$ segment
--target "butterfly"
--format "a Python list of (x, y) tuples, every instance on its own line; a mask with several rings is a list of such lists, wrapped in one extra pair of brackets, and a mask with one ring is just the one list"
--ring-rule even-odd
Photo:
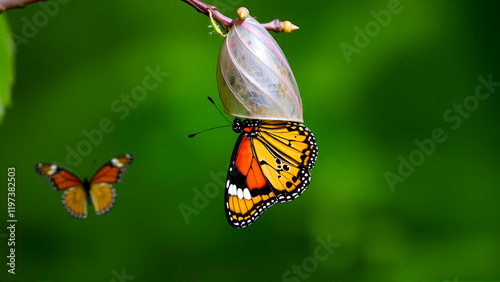
[(233, 151), (228, 172), (225, 190), (225, 209), (228, 222), (233, 228), (243, 228), (249, 226), (266, 210), (277, 202), (281, 203), (291, 201), (301, 195), (310, 183), (311, 175), (309, 171), (312, 170), (317, 159), (318, 149), (314, 135), (307, 127), (300, 123), (287, 121), (268, 121), (247, 119), (242, 121), (236, 118), (232, 126), (234, 131), (240, 134)]
[(56, 191), (65, 190), (62, 199), (62, 203), (66, 211), (72, 216), (76, 218), (87, 218), (87, 203), (93, 205), (98, 216), (109, 212), (114, 205), (116, 198), (116, 191), (110, 183), (119, 183), (124, 173), (133, 160), (132, 154), (125, 154), (112, 159), (101, 167), (97, 171), (90, 180), (84, 179), (83, 182), (76, 176), (64, 169), (54, 164), (40, 163), (35, 166), (36, 171), (49, 181), (51, 185)]

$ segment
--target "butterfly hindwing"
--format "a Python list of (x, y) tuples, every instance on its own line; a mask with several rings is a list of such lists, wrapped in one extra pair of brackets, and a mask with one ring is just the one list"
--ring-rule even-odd
[(87, 217), (87, 193), (83, 186), (79, 184), (79, 186), (68, 188), (64, 193), (62, 197), (62, 203), (66, 211), (72, 216), (76, 218), (82, 219)]
[(111, 184), (103, 183), (98, 184), (92, 183), (90, 189), (90, 194), (91, 198), (96, 214), (101, 215), (106, 213), (110, 211), (114, 204), (116, 200), (116, 190)]
[(247, 226), (254, 222), (267, 208), (277, 202), (276, 198), (273, 191), (266, 181), (259, 164), (254, 155), (251, 140), (242, 134), (236, 143), (232, 156), (226, 184), (225, 197), (225, 206), (227, 219), (231, 226), (238, 228), (242, 228)]

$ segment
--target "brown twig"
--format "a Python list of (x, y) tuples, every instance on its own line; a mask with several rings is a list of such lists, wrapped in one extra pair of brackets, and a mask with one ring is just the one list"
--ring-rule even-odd
[(208, 9), (212, 10), (212, 15), (213, 19), (219, 23), (226, 32), (227, 32), (229, 28), (233, 25), (234, 21), (234, 20), (228, 17), (227, 17), (218, 11), (217, 7), (210, 5), (209, 5), (198, 0), (181, 0), (184, 2), (190, 5), (195, 8), (198, 12), (203, 14), (207, 16), (209, 16)]
[[(208, 10), (211, 10), (213, 19), (219, 23), (226, 32), (234, 24), (234, 20), (226, 16), (219, 12), (216, 6), (209, 5), (201, 1), (197, 0), (180, 0), (195, 8), (199, 12), (207, 16), (209, 16)], [(288, 33), (299, 28), (287, 21), (281, 22), (278, 18), (268, 23), (262, 24), (267, 30), (271, 30), (277, 33), (281, 32)]]
[(0, 13), (7, 10), (17, 8), (22, 8), (31, 3), (39, 2), (42, 1), (46, 1), (44, 0), (0, 0)]

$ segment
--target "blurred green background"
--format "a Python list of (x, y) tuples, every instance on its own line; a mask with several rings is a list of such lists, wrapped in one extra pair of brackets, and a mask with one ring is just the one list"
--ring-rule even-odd
[[(237, 135), (228, 128), (205, 133), (189, 140), (187, 134), (226, 123), (206, 99), (208, 95), (218, 99), (215, 67), (222, 38), (210, 31), (208, 18), (181, 1), (51, 1), (0, 14), (0, 31), (8, 25), (17, 47), (12, 99), (0, 125), (0, 176), (5, 180), (8, 167), (16, 167), (16, 275), (7, 274), (6, 181), (2, 182), (0, 228), (0, 280), (89, 281), (418, 281), (500, 280), (500, 238), (499, 121), (500, 87), (480, 88), (480, 94), (491, 93), (485, 100), (474, 98), (481, 77), (500, 82), (499, 4), (493, 1), (341, 1), (316, 2), (219, 0), (207, 3), (216, 4), (223, 13), (234, 18), (237, 7), (246, 6), (261, 23), (278, 18), (291, 21), (301, 29), (288, 35), (274, 34), (290, 62), (302, 94), (305, 124), (315, 133), (320, 154), (307, 192), (295, 201), (273, 207), (247, 229), (235, 230), (226, 223), (223, 204), (226, 170)], [(117, 186), (118, 199), (111, 213), (97, 217), (91, 206), (86, 220), (71, 218), (60, 205), (61, 192), (55, 192), (33, 168), (37, 162), (53, 162), (72, 169), (79, 177), (89, 177), (103, 163), (122, 153), (132, 153), (136, 159)], [(121, 97), (139, 89), (148, 73), (147, 67), (165, 72), (156, 86), (128, 104)], [(427, 155), (420, 153), (415, 141), (429, 139), (438, 127), (448, 138)], [(113, 129), (88, 149), (80, 145), (90, 140), (83, 133), (95, 131), (103, 120), (110, 119)], [(410, 155), (417, 164), (403, 177), (398, 170), (402, 158), (409, 161)], [(86, 153), (73, 169), (67, 158), (70, 151), (79, 149)], [(320, 242), (328, 240), (339, 245), (329, 254)], [(186, 220), (179, 208), (188, 206), (195, 210)], [(390, 185), (386, 178), (388, 172), (401, 176)], [(3, 51), (0, 63), (4, 66), (9, 59)], [(208, 197), (194, 196), (208, 188)], [(2, 79), (9, 76), (8, 68), (2, 68)], [(346, 55), (341, 46), (349, 46), (350, 53)]]

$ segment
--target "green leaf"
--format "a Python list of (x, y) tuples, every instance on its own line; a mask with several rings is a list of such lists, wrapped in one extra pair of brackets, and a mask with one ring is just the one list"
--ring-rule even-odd
[(12, 86), (14, 82), (14, 51), (9, 29), (5, 15), (0, 15), (0, 122), (2, 121), (5, 111), (5, 107), (10, 105), (11, 101), (11, 94)]

